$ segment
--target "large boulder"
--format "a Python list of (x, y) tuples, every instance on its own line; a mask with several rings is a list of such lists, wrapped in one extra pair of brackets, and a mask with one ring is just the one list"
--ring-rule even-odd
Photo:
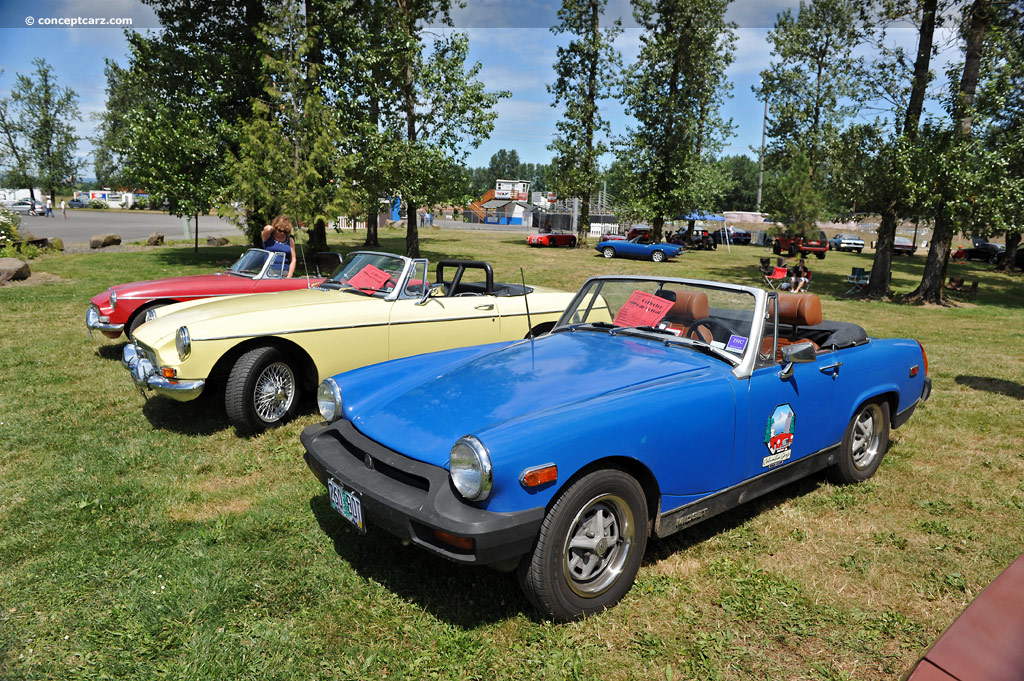
[(152, 246), (160, 246), (164, 244), (165, 237), (163, 233), (157, 232), (152, 233), (147, 240), (147, 245)]
[(230, 243), (229, 239), (224, 237), (220, 237), (210, 236), (207, 240), (207, 245), (212, 246), (222, 246), (226, 245)]
[(28, 278), (31, 274), (30, 269), (28, 264), (15, 258), (0, 258), (0, 280), (23, 280)]
[(104, 235), (95, 235), (90, 240), (90, 248), (94, 249), (117, 245), (121, 245), (121, 237), (115, 234), (106, 234)]

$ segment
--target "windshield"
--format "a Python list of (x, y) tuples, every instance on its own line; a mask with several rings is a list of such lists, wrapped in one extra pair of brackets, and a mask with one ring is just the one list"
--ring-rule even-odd
[(262, 270), (269, 253), (258, 249), (250, 249), (243, 254), (237, 261), (228, 268), (229, 273), (251, 278), (259, 274)]
[(619, 335), (649, 335), (660, 340), (710, 349), (714, 355), (738, 364), (750, 342), (756, 301), (753, 295), (744, 291), (720, 288), (709, 283), (632, 279), (596, 279), (587, 283), (561, 319), (556, 330), (587, 330)]
[(323, 285), (328, 288), (338, 288), (360, 292), (370, 295), (377, 293), (388, 294), (396, 287), (407, 262), (401, 257), (387, 254), (363, 252), (354, 252), (347, 255), (339, 267)]

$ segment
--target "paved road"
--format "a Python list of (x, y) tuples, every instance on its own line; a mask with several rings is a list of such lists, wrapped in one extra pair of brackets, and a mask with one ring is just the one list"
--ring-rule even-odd
[[(169, 215), (120, 210), (91, 211), (68, 209), (68, 219), (64, 220), (58, 208), (55, 219), (36, 216), (22, 216), (22, 230), (30, 232), (37, 238), (61, 238), (67, 246), (87, 246), (91, 236), (110, 233), (118, 234), (124, 243), (144, 241), (157, 230), (168, 239), (186, 239), (181, 219)], [(215, 216), (200, 216), (199, 221), (199, 236), (201, 242), (210, 236), (241, 236), (241, 231), (227, 221)], [(194, 218), (190, 223), (194, 228)], [(187, 238), (193, 237), (190, 232)]]

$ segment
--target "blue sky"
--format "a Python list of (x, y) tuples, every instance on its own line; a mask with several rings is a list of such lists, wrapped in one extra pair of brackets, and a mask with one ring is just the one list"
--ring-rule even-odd
[[(552, 78), (557, 45), (565, 39), (550, 32), (559, 3), (552, 0), (468, 0), (467, 7), (453, 15), (457, 28), (469, 34), (471, 60), (482, 63), (481, 77), (490, 88), (512, 91), (512, 97), (502, 100), (497, 108), (499, 115), (492, 136), (469, 154), (469, 166), (484, 166), (498, 149), (515, 149), (524, 162), (548, 163), (552, 153), (547, 150), (559, 116), (545, 87)], [(95, 125), (91, 115), (103, 110), (105, 97), (103, 68), (106, 58), (125, 64), (126, 45), (121, 28), (76, 27), (72, 28), (39, 25), (51, 17), (130, 18), (135, 30), (158, 27), (151, 9), (134, 0), (0, 0), (0, 96), (8, 96), (16, 73), (31, 74), (33, 58), (43, 57), (54, 67), (59, 83), (72, 87), (79, 95), (83, 120), (77, 128), (83, 138), (93, 134)], [(798, 0), (733, 0), (727, 18), (737, 23), (735, 61), (727, 73), (733, 84), (732, 96), (725, 104), (723, 114), (735, 124), (735, 136), (729, 140), (723, 153), (757, 155), (749, 149), (759, 147), (764, 109), (751, 90), (770, 61), (770, 49), (765, 39), (778, 10), (798, 7)], [(625, 27), (616, 44), (627, 64), (635, 59), (639, 49), (640, 31), (632, 25), (628, 0), (609, 0), (606, 17), (622, 17)], [(605, 102), (603, 114), (610, 122), (613, 135), (625, 133), (627, 118), (618, 102)], [(894, 32), (894, 41), (915, 49), (916, 34), (911, 28)], [(79, 147), (79, 155), (86, 158), (92, 146), (84, 138)], [(82, 174), (92, 176), (91, 159)], [(933, 65), (941, 73), (943, 59)], [(32, 17), (33, 25), (28, 27), (26, 17)]]

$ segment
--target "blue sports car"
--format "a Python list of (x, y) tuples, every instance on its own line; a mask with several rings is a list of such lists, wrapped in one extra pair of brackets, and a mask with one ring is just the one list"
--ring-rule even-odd
[(648, 259), (659, 263), (684, 252), (683, 246), (667, 243), (652, 243), (646, 233), (631, 239), (625, 240), (603, 240), (595, 247), (605, 258), (622, 257)]
[(363, 368), (325, 379), (317, 394), (324, 422), (302, 432), (306, 463), (328, 491), (331, 504), (358, 532), (387, 532), (454, 561), (516, 571), (527, 598), (549, 618), (568, 620), (610, 608), (632, 587), (649, 536), (665, 537), (823, 468), (836, 483), (858, 483), (874, 475), (886, 451), (890, 430), (902, 426), (931, 391), (925, 351), (916, 340), (871, 338), (855, 324), (823, 320), (819, 298), (714, 282), (661, 277), (609, 276), (588, 279), (551, 332), (537, 338), (420, 355)]

